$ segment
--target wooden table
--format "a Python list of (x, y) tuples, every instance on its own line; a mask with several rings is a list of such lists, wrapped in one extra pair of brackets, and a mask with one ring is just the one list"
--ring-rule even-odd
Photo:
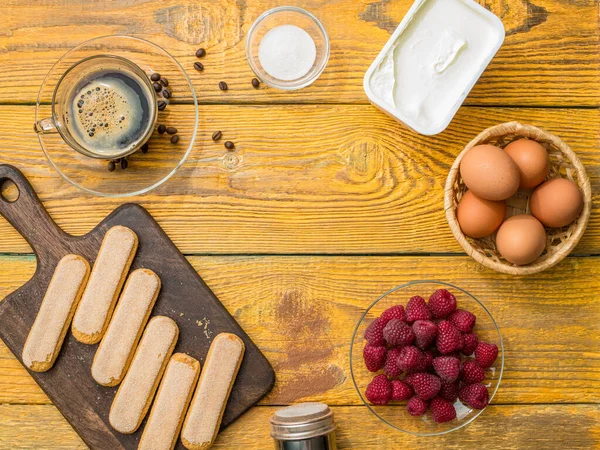
[[(45, 161), (32, 128), (37, 90), (46, 72), (65, 51), (88, 38), (109, 34), (137, 34), (166, 47), (188, 70), (201, 101), (198, 142), (187, 163), (169, 183), (134, 200), (148, 209), (270, 360), (278, 376), (276, 387), (265, 399), (219, 437), (216, 449), (271, 449), (268, 418), (278, 406), (302, 400), (324, 401), (331, 404), (339, 424), (340, 449), (445, 448), (600, 448), (600, 139), (600, 41), (598, 0), (478, 0), (502, 19), (507, 30), (505, 43), (445, 133), (432, 137), (414, 135), (369, 105), (362, 89), (362, 76), (410, 5), (410, 0), (301, 0), (292, 3), (308, 8), (321, 19), (331, 38), (331, 59), (323, 75), (312, 87), (293, 93), (251, 88), (252, 74), (244, 58), (244, 39), (253, 20), (262, 12), (281, 3), (271, 0), (58, 1), (11, 0), (4, 5), (0, 30), (0, 161), (16, 165), (27, 175), (54, 219), (69, 233), (85, 233), (124, 200), (91, 197), (64, 182)], [(506, 355), (504, 378), (492, 405), (469, 427), (441, 438), (419, 439), (384, 426), (362, 405), (349, 377), (349, 344), (353, 328), (363, 309), (380, 294), (405, 281), (427, 278), (444, 280), (464, 287), (486, 303), (502, 329)], [(448, 169), (463, 145), (485, 127), (512, 119), (540, 126), (561, 136), (578, 153), (592, 181), (594, 206), (588, 229), (573, 255), (555, 268), (537, 276), (517, 278), (488, 271), (465, 256), (451, 234), (444, 218), (442, 192)], [(4, 345), (0, 343), (0, 448), (83, 449), (84, 444)], [(0, 218), (0, 299), (28, 280), (37, 265), (26, 242)], [(233, 161), (209, 137), (218, 128), (238, 144)], [(198, 46), (207, 48), (204, 73), (192, 70)], [(216, 85), (227, 80), (230, 90), (222, 93)]]

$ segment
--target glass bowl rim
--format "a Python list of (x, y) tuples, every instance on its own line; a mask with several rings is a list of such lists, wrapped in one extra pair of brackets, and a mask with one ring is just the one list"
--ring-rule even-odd
[(92, 42), (110, 38), (120, 38), (138, 41), (156, 48), (164, 53), (175, 65), (179, 69), (188, 85), (190, 91), (192, 95), (195, 117), (193, 133), (186, 152), (172, 170), (159, 180), (149, 186), (139, 190), (130, 192), (116, 194), (101, 192), (85, 187), (71, 179), (59, 169), (50, 157), (47, 152), (42, 141), (43, 135), (39, 133), (37, 136), (40, 146), (48, 162), (61, 177), (70, 184), (85, 192), (96, 196), (108, 198), (120, 198), (131, 197), (147, 193), (161, 185), (171, 178), (186, 161), (190, 154), (197, 138), (199, 114), (197, 97), (194, 86), (186, 71), (173, 55), (161, 46), (148, 40), (132, 35), (112, 34), (114, 35), (107, 35), (99, 36), (83, 41), (63, 54), (52, 66), (45, 75), (40, 87), (36, 101), (35, 115), (34, 119), (36, 124), (39, 119), (39, 107), (43, 104), (41, 100), (42, 93), (50, 76), (60, 63), (71, 53)]
[[(444, 435), (460, 429), (471, 423), (474, 420), (488, 407), (498, 390), (501, 383), (504, 367), (504, 359), (505, 359), (503, 342), (499, 327), (492, 315), (485, 305), (474, 296), (467, 291), (453, 284), (441, 281), (425, 279), (427, 280), (414, 280), (397, 286), (391, 289), (380, 296), (367, 307), (359, 319), (353, 331), (350, 349), (350, 372), (355, 389), (364, 404), (374, 416), (389, 426), (399, 431), (417, 436), (423, 437)], [(488, 404), (485, 408), (479, 410), (469, 419), (455, 427), (444, 431), (429, 433), (420, 433), (402, 429), (385, 419), (375, 412), (371, 405), (367, 402), (358, 386), (354, 372), (353, 363), (353, 352), (356, 336), (363, 321), (369, 312), (380, 300), (393, 293), (404, 288), (420, 284), (432, 284), (443, 285), (462, 292), (479, 304), (487, 314), (495, 328), (498, 337), (501, 356), (499, 375), (494, 389), (490, 396)]]
[[(316, 81), (325, 69), (328, 63), (330, 55), (330, 40), (327, 32), (320, 20), (312, 13), (302, 8), (295, 6), (284, 6), (286, 5), (272, 8), (264, 12), (254, 21), (249, 30), (245, 42), (245, 52), (247, 61), (251, 69), (260, 80), (269, 86), (278, 89), (290, 91), (297, 90), (309, 86)], [(323, 37), (325, 45), (325, 51), (322, 66), (303, 82), (297, 85), (293, 84), (297, 80), (285, 81), (282, 80), (282, 84), (275, 83), (270, 80), (264, 79), (261, 74), (264, 73), (253, 63), (250, 42), (255, 33), (257, 28), (263, 20), (272, 15), (281, 12), (290, 12), (288, 11), (299, 13), (306, 16), (314, 22), (319, 29)]]

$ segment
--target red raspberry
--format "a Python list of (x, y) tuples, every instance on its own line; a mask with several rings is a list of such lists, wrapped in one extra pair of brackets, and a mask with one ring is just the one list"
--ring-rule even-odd
[(473, 408), (478, 409), (482, 409), (486, 407), (489, 402), (489, 394), (486, 386), (482, 384), (471, 384), (465, 386), (460, 390), (459, 395), (459, 399), (465, 404)]
[(398, 357), (398, 366), (400, 369), (409, 373), (418, 372), (423, 372), (426, 368), (426, 359), (422, 352), (417, 348), (413, 346), (406, 346), (402, 348)]
[(478, 338), (476, 334), (474, 333), (468, 333), (463, 335), (464, 339), (464, 345), (461, 351), (464, 355), (469, 356), (474, 352), (477, 346), (478, 342)]
[(461, 368), (461, 379), (464, 383), (469, 384), (474, 384), (482, 382), (485, 378), (485, 374), (484, 369), (480, 367), (478, 363), (474, 360), (469, 360), (464, 362)]
[(428, 400), (434, 397), (440, 391), (441, 385), (440, 378), (435, 375), (423, 372), (407, 375), (404, 381), (413, 387), (417, 396), (423, 400)]
[(445, 355), (461, 349), (464, 344), (464, 339), (461, 333), (448, 321), (442, 321), (438, 323), (438, 332), (436, 342), (437, 347), (440, 352)]
[(430, 406), (433, 420), (438, 423), (447, 422), (456, 419), (456, 411), (453, 404), (449, 401), (445, 399), (440, 397), (436, 397), (431, 401)]
[(407, 403), (407, 411), (413, 416), (419, 416), (424, 415), (427, 410), (427, 406), (428, 408), (427, 402), (416, 396), (413, 396)]
[(406, 314), (403, 305), (397, 305), (387, 309), (383, 312), (379, 319), (385, 325), (392, 319), (398, 319), (402, 321), (406, 321)]
[(428, 306), (434, 318), (443, 318), (447, 316), (456, 310), (456, 299), (453, 294), (448, 291), (444, 289), (439, 289), (432, 294), (429, 300)]
[(470, 312), (462, 309), (458, 309), (448, 316), (448, 319), (457, 329), (463, 333), (470, 333), (475, 324), (476, 320), (476, 316)]
[(369, 384), (366, 390), (365, 395), (368, 401), (375, 405), (385, 405), (391, 400), (392, 396), (392, 387), (390, 382), (386, 376), (382, 374), (375, 376)]
[(443, 380), (450, 382), (454, 382), (458, 378), (460, 371), (460, 360), (456, 358), (448, 356), (441, 356), (433, 359), (433, 366), (438, 376)]
[(440, 391), (438, 395), (443, 398), (453, 403), (457, 400), (459, 392), (459, 382), (458, 380), (454, 382), (450, 383), (441, 379), (441, 387)]
[(408, 323), (412, 323), (417, 320), (431, 320), (431, 313), (428, 308), (425, 301), (422, 297), (418, 296), (413, 296), (408, 302), (406, 306), (406, 320)]
[(411, 398), (413, 394), (413, 390), (410, 385), (409, 385), (403, 381), (399, 380), (391, 380), (392, 390), (392, 401), (400, 401), (407, 400)]
[(388, 351), (387, 356), (385, 361), (384, 370), (385, 374), (390, 377), (397, 377), (401, 375), (403, 371), (399, 366), (398, 361), (398, 357), (400, 353), (401, 349), (395, 348)]
[(498, 355), (498, 348), (495, 344), (491, 344), (481, 341), (480, 340), (475, 350), (475, 358), (481, 367), (485, 369), (491, 367), (496, 359)]
[(385, 341), (383, 337), (383, 330), (385, 326), (379, 319), (375, 319), (367, 328), (364, 333), (364, 337), (368, 343), (372, 345), (377, 346), (385, 345)]
[(432, 321), (428, 320), (417, 320), (412, 324), (412, 329), (415, 336), (415, 345), (423, 350), (427, 349), (433, 342), (437, 334), (437, 326)]
[(429, 351), (424, 352), (425, 362), (426, 369), (429, 369), (433, 367), (433, 360), (434, 358), (433, 353), (431, 350), (427, 350)]
[(376, 372), (382, 368), (386, 360), (386, 355), (387, 349), (383, 346), (374, 346), (367, 344), (364, 348), (363, 352), (363, 356), (365, 364), (367, 368), (370, 372)]
[(410, 326), (398, 319), (391, 319), (383, 329), (383, 336), (389, 345), (394, 346), (401, 346), (410, 345), (414, 339), (414, 334)]

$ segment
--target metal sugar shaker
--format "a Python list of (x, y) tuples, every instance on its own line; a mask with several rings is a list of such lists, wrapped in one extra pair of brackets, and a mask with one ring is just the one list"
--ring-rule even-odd
[(271, 417), (271, 435), (275, 441), (275, 450), (336, 450), (335, 433), (336, 426), (334, 420), (333, 413), (325, 403), (310, 402), (293, 405), (279, 410)]

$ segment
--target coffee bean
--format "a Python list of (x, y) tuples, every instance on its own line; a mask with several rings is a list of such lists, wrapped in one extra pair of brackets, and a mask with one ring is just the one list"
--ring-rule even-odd
[(195, 62), (194, 64), (194, 68), (198, 71), (203, 71), (204, 69), (204, 68), (203, 64), (199, 62)]
[(228, 86), (226, 82), (222, 81), (220, 82), (219, 83), (219, 88), (223, 91), (224, 91), (228, 90)]
[(163, 87), (160, 83), (156, 82), (154, 82), (153, 85), (153, 87), (156, 92), (160, 92), (161, 91)]
[(199, 48), (196, 52), (196, 57), (200, 58), (205, 56), (206, 54), (206, 52), (204, 48)]
[(107, 169), (110, 173), (111, 172), (115, 171), (116, 167), (116, 166), (115, 162), (111, 160), (111, 162), (110, 160), (107, 165)]
[(167, 106), (167, 102), (163, 101), (158, 101), (158, 109), (159, 111), (163, 111), (166, 107)]
[(235, 147), (234, 143), (230, 141), (226, 141), (224, 144), (225, 148), (229, 150), (233, 150)]
[(171, 137), (170, 142), (173, 144), (175, 144), (179, 142), (179, 136), (175, 134)]
[(216, 141), (220, 140), (222, 136), (222, 132), (220, 131), (215, 131), (212, 136), (212, 140), (216, 142)]
[(121, 158), (120, 165), (121, 169), (126, 169), (128, 166), (128, 162), (124, 157), (122, 160)]
[(162, 93), (163, 97), (168, 99), (169, 98), (171, 97), (171, 93), (170, 90), (169, 90), (165, 88)]
[(155, 82), (160, 80), (161, 76), (159, 73), (153, 73), (150, 78), (151, 80)]
[(159, 134), (163, 135), (166, 131), (166, 126), (162, 124), (160, 125), (159, 125), (157, 130)]
[(167, 79), (163, 77), (159, 81), (163, 86), (167, 87), (169, 84), (168, 79)]
[(251, 81), (253, 87), (257, 89), (260, 87), (260, 82), (257, 78), (253, 78)]
[(144, 143), (141, 148), (142, 153), (146, 154), (146, 152), (147, 154), (149, 150), (149, 146), (148, 143)]
[(167, 133), (171, 135), (175, 135), (176, 134), (178, 130), (174, 127), (167, 127), (166, 130)]

